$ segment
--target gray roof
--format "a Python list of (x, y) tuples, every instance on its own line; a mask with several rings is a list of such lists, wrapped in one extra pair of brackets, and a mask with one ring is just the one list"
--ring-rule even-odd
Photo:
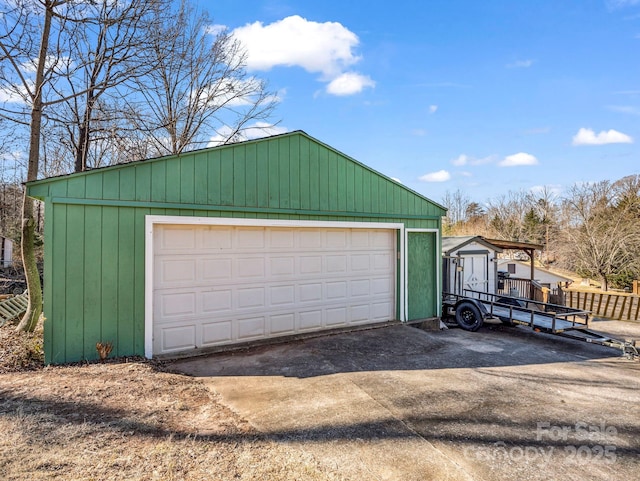
[(442, 255), (448, 255), (452, 252), (474, 242), (484, 246), (489, 249), (498, 252), (502, 252), (502, 249), (490, 243), (481, 236), (446, 236), (442, 238)]

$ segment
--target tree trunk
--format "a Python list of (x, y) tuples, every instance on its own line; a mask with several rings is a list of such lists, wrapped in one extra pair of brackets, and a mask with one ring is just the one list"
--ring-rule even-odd
[(600, 274), (601, 286), (601, 290), (606, 291), (604, 292), (608, 291), (608, 280), (606, 275), (604, 274)]
[(21, 245), (22, 258), (26, 276), (29, 299), (27, 311), (16, 328), (21, 331), (32, 332), (36, 327), (42, 312), (42, 303), (43, 299), (39, 273), (36, 260), (34, 247), (36, 223), (33, 214), (33, 200), (27, 196), (25, 188), (23, 203), (22, 225), (21, 230), (22, 234)]
[[(17, 327), (17, 330), (32, 332), (36, 327), (42, 312), (42, 291), (39, 272), (37, 266), (34, 247), (35, 231), (35, 220), (33, 214), (33, 200), (28, 197), (25, 187), (22, 210), (22, 234), (21, 249), (29, 297), (28, 309)], [(40, 152), (40, 135), (42, 120), (42, 90), (44, 82), (44, 72), (47, 55), (51, 24), (55, 2), (45, 1), (45, 14), (35, 80), (33, 87), (33, 101), (31, 113), (29, 153), (27, 175), (27, 181), (36, 180), (38, 175)]]

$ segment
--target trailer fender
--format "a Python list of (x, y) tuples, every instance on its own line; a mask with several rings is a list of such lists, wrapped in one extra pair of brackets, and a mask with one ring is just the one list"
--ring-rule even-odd
[(455, 318), (457, 323), (462, 329), (473, 332), (478, 330), (483, 324), (484, 318), (489, 314), (484, 305), (476, 299), (464, 299), (455, 304)]

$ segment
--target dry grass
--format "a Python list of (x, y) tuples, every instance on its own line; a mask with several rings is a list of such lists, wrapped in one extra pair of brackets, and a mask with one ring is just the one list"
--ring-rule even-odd
[[(18, 355), (22, 342), (31, 347), (37, 337), (8, 334), (5, 326), (0, 331), (1, 338), (0, 377), (0, 479), (7, 480), (180, 480), (336, 480), (344, 478), (295, 445), (262, 437), (247, 423), (221, 404), (216, 396), (195, 379), (166, 371), (162, 366), (140, 361), (41, 368), (32, 359), (32, 354)], [(7, 349), (7, 339), (11, 339), (12, 349)]]

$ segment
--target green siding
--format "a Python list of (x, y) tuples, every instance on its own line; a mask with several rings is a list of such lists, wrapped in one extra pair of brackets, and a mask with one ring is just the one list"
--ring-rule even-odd
[(403, 223), (407, 228), (439, 229), (444, 211), (442, 207), (301, 132), (280, 136), (102, 169), (29, 183), (29, 195), (45, 201), (45, 355), (47, 364), (97, 359), (96, 342), (113, 342), (113, 355), (144, 355), (145, 215), (201, 216), (305, 220)]

